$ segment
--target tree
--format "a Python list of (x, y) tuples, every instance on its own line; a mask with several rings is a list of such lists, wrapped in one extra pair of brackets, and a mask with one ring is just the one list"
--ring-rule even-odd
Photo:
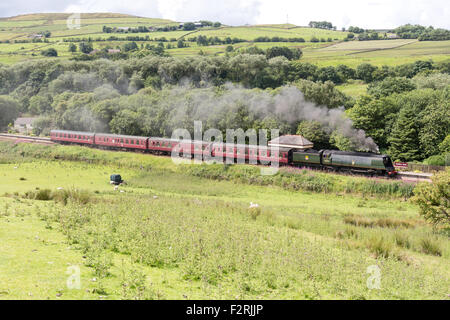
[(318, 80), (322, 81), (323, 82), (330, 81), (336, 84), (338, 84), (342, 83), (342, 79), (334, 67), (330, 66), (326, 67), (324, 67), (319, 69), (317, 75)]
[(345, 108), (349, 108), (353, 106), (353, 99), (336, 89), (335, 85), (331, 81), (327, 81), (324, 83), (308, 81), (309, 80), (299, 80), (294, 83), (295, 86), (299, 88), (304, 95), (306, 100), (311, 101), (319, 105), (326, 106), (329, 108), (336, 108), (344, 106)]
[(215, 22), (213, 25), (213, 27), (217, 28), (221, 27), (222, 24), (219, 22)]
[(448, 134), (444, 140), (440, 143), (439, 148), (439, 149), (442, 154), (449, 153), (450, 153), (450, 134)]
[(7, 96), (0, 96), (0, 129), (4, 129), (5, 128), (17, 118), (19, 114), (19, 106), (17, 102), (13, 99)]
[(185, 44), (183, 40), (181, 38), (179, 41), (178, 39), (177, 46), (179, 48), (184, 48), (185, 46)]
[(436, 227), (438, 226), (450, 228), (450, 205), (449, 201), (450, 197), (450, 172), (449, 170), (433, 175), (432, 179), (432, 183), (424, 183), (417, 185), (414, 191), (415, 196), (411, 199), (419, 206), (419, 211), (426, 221), (432, 224)]
[(417, 115), (414, 109), (408, 106), (401, 109), (397, 120), (392, 131), (391, 135), (388, 140), (390, 144), (389, 153), (395, 160), (408, 161), (420, 160), (421, 158), (419, 140), (419, 130), (417, 120)]
[(183, 28), (186, 32), (187, 31), (195, 30), (196, 28), (195, 24), (191, 22), (186, 22), (188, 23), (184, 23)]
[(48, 48), (50, 49), (42, 50), (41, 53), (42, 55), (48, 57), (57, 57), (58, 55), (57, 51), (53, 48)]
[(79, 44), (79, 48), (80, 52), (85, 53), (83, 54), (88, 54), (93, 51), (93, 47), (92, 43), (88, 42), (80, 42)]
[(354, 107), (348, 110), (348, 115), (353, 122), (355, 128), (364, 130), (368, 136), (372, 137), (378, 146), (382, 149), (388, 148), (388, 138), (390, 134), (391, 128), (395, 119), (395, 114), (400, 110), (400, 106), (393, 103), (388, 99), (376, 99), (370, 96), (362, 96), (357, 102)]
[(117, 134), (136, 135), (142, 135), (142, 129), (143, 118), (141, 114), (132, 110), (120, 110), (112, 120), (110, 124), (111, 131)]
[(334, 28), (331, 22), (323, 21), (312, 21), (308, 23), (309, 27), (314, 28), (328, 29), (329, 30), (334, 29)]
[(302, 121), (298, 126), (297, 131), (297, 135), (301, 135), (310, 141), (314, 143), (314, 147), (319, 150), (322, 149), (327, 149), (331, 148), (330, 141), (330, 134), (326, 132), (323, 126), (320, 122), (316, 121)]
[(270, 59), (279, 56), (283, 56), (287, 58), (289, 60), (297, 60), (301, 58), (302, 52), (299, 48), (291, 49), (287, 47), (281, 47), (275, 46), (268, 49), (267, 48), (266, 55), (267, 59)]
[[(123, 47), (123, 51), (127, 52), (135, 50), (139, 49), (138, 48), (138, 47), (137, 43), (133, 41), (134, 42), (129, 42), (124, 44)], [(164, 47), (164, 44), (163, 45)]]
[(389, 77), (381, 81), (371, 83), (368, 87), (367, 92), (372, 95), (378, 98), (388, 96), (394, 93), (400, 93), (414, 90), (416, 87), (412, 81), (406, 78), (400, 77)]
[(355, 69), (351, 68), (346, 65), (341, 64), (336, 67), (336, 70), (339, 76), (342, 80), (344, 82), (350, 79), (354, 79), (356, 74), (356, 73)]
[(337, 131), (335, 131), (331, 134), (330, 139), (330, 143), (338, 149), (342, 151), (355, 151), (355, 145), (351, 142), (349, 138), (345, 137), (344, 135)]
[(36, 95), (32, 97), (31, 97), (30, 101), (29, 112), (30, 112), (35, 115), (41, 115), (51, 110), (51, 105), (52, 101), (50, 95), (46, 96)]
[(77, 50), (77, 48), (75, 44), (74, 43), (70, 43), (69, 46), (69, 52), (75, 53)]
[(442, 100), (438, 102), (428, 105), (426, 109), (419, 115), (421, 127), (419, 135), (420, 145), (424, 157), (440, 154), (439, 145), (450, 132), (450, 108), (447, 100)]
[(317, 74), (318, 68), (316, 65), (309, 63), (305, 63), (297, 61), (292, 61), (289, 75), (289, 80), (294, 81), (298, 80), (299, 79), (303, 79), (307, 80), (314, 81), (317, 79)]
[(359, 65), (358, 65), (356, 69), (356, 77), (366, 82), (367, 83), (369, 83), (373, 81), (373, 72), (378, 68), (368, 63), (364, 63)]

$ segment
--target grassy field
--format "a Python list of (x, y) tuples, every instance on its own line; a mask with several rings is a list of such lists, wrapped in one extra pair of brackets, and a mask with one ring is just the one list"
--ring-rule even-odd
[[(450, 249), (448, 235), (434, 230), (418, 217), (417, 208), (402, 197), (364, 195), (355, 190), (348, 193), (331, 190), (319, 192), (295, 190), (277, 185), (261, 186), (253, 180), (218, 178), (212, 180), (198, 174), (200, 169), (177, 168), (168, 157), (101, 151), (75, 147), (48, 147), (0, 143), (0, 148), (12, 151), (0, 153), (0, 238), (0, 299), (254, 299), (327, 299), (447, 299), (450, 282)], [(368, 266), (379, 266), (381, 273), (380, 289), (367, 289)], [(81, 289), (67, 288), (68, 267), (80, 267)], [(128, 183), (116, 190), (108, 183), (110, 173), (121, 173)], [(357, 183), (363, 178), (333, 176), (336, 180)], [(259, 203), (259, 209), (249, 209), (249, 202)]]
[[(137, 33), (126, 34), (116, 33), (112, 34), (102, 33), (103, 26), (118, 27), (132, 27), (143, 26), (152, 27), (178, 25), (174, 21), (117, 14), (81, 14), (81, 29), (68, 29), (66, 23), (69, 14), (34, 14), (0, 19), (0, 41), (10, 40), (10, 44), (0, 44), (0, 63), (10, 64), (31, 59), (43, 59), (39, 52), (44, 48), (52, 47), (58, 50), (60, 58), (66, 59), (72, 56), (67, 52), (68, 44), (61, 42), (65, 39), (80, 38), (105, 39), (111, 36), (116, 36), (122, 38), (129, 36), (148, 36), (152, 39), (164, 37), (168, 40), (186, 39), (202, 35), (210, 37), (218, 37), (223, 39), (227, 37), (243, 39), (247, 42), (233, 45), (235, 49), (255, 45), (264, 49), (275, 46), (301, 47), (304, 53), (301, 61), (310, 62), (322, 66), (345, 64), (353, 67), (366, 62), (379, 66), (384, 65), (397, 65), (414, 61), (432, 59), (436, 62), (448, 59), (450, 52), (450, 41), (441, 41), (419, 42), (415, 40), (398, 40), (358, 41), (342, 42), (348, 32), (326, 30), (290, 25), (260, 25), (235, 27), (225, 26), (218, 28), (203, 28), (192, 31), (184, 31)], [(194, 42), (189, 42), (189, 47), (180, 49), (176, 48), (168, 50), (169, 54), (175, 56), (190, 56), (199, 54), (200, 50), (207, 55), (225, 54), (226, 45), (217, 45), (205, 47), (200, 47)], [(29, 36), (46, 30), (51, 31), (50, 44), (42, 43), (15, 44), (13, 40), (27, 40)], [(307, 41), (303, 43), (291, 43), (275, 42), (253, 43), (254, 39), (261, 36), (286, 38), (301, 37)], [(122, 46), (124, 41), (94, 42), (94, 49), (102, 48), (107, 45), (113, 47)], [(333, 41), (313, 43), (309, 41), (312, 37)], [(157, 42), (145, 42), (153, 45)], [(176, 45), (176, 41), (171, 44)]]
[(421, 42), (414, 40), (380, 40), (376, 41), (360, 41), (344, 42), (324, 48), (305, 48), (302, 60), (322, 66), (345, 64), (354, 67), (362, 63), (370, 63), (378, 66), (387, 65), (391, 66), (413, 62), (419, 60), (432, 60), (436, 62), (448, 59), (450, 52), (450, 41), (437, 41)]
[(368, 85), (366, 84), (361, 80), (349, 80), (347, 83), (340, 85), (337, 86), (337, 89), (342, 92), (352, 97), (357, 98), (364, 94), (366, 94)]

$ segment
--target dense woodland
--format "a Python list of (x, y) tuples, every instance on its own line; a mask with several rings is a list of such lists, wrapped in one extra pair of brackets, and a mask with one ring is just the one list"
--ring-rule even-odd
[[(450, 152), (450, 61), (438, 63), (423, 61), (393, 67), (362, 64), (354, 69), (344, 65), (333, 67), (320, 67), (297, 60), (302, 53), (275, 47), (265, 51), (252, 47), (245, 51), (224, 56), (202, 56), (179, 58), (150, 55), (123, 60), (63, 61), (50, 59), (16, 64), (11, 66), (0, 66), (0, 127), (5, 130), (19, 114), (40, 116), (35, 129), (35, 134), (46, 134), (53, 128), (151, 136), (170, 136), (174, 128), (186, 128), (193, 131), (193, 120), (203, 120), (203, 129), (214, 128), (224, 131), (228, 128), (267, 128), (280, 128), (281, 134), (298, 133), (315, 142), (316, 148), (338, 148), (344, 150), (360, 149), (359, 144), (352, 143), (351, 134), (334, 125), (336, 118), (326, 121), (301, 113), (308, 108), (351, 119), (354, 128), (364, 130), (375, 142), (382, 152), (390, 154), (395, 160), (412, 161), (426, 161), (431, 164), (444, 164), (446, 155)], [(340, 92), (335, 86), (353, 79), (361, 80), (369, 84), (367, 93), (356, 100)]]

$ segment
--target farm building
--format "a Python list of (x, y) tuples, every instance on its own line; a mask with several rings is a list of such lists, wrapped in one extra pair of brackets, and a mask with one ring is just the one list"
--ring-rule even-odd
[(18, 131), (20, 133), (30, 133), (33, 129), (33, 125), (34, 121), (38, 118), (32, 117), (25, 117), (21, 118), (17, 118), (14, 123), (14, 129)]
[(300, 135), (286, 135), (279, 137), (270, 141), (269, 140), (268, 146), (270, 147), (275, 146), (273, 147), (288, 148), (293, 148), (303, 150), (309, 149), (313, 148), (314, 144), (302, 136)]

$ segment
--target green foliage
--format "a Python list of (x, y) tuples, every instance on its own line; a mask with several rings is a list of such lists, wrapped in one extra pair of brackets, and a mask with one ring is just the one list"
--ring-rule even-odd
[(0, 96), (0, 129), (4, 129), (5, 128), (17, 118), (19, 114), (19, 106), (17, 102), (15, 100), (8, 96)]
[(406, 24), (395, 29), (394, 32), (400, 37), (404, 39), (418, 39), (421, 41), (441, 41), (450, 39), (450, 30), (442, 29), (435, 29), (431, 26), (427, 28), (423, 26), (419, 25)]
[(268, 59), (275, 58), (273, 57), (283, 56), (287, 58), (289, 60), (299, 60), (302, 55), (302, 53), (301, 49), (296, 48), (292, 49), (287, 47), (278, 47), (274, 46), (276, 47), (271, 47), (266, 51), (266, 55)]
[(437, 90), (441, 90), (446, 88), (446, 87), (450, 86), (450, 74), (440, 73), (434, 73), (427, 75), (423, 75), (421, 74), (414, 77), (413, 80), (418, 89), (424, 89), (429, 88)]
[(443, 154), (431, 156), (423, 161), (424, 164), (430, 165), (441, 166), (445, 166), (450, 164), (450, 153), (445, 153), (447, 154)]
[(41, 55), (48, 57), (56, 57), (58, 56), (58, 52), (54, 48), (51, 48), (41, 51)]
[(92, 52), (93, 50), (93, 44), (90, 42), (82, 42), (80, 43), (79, 44), (79, 51), (85, 54), (88, 54)]
[(336, 89), (335, 85), (331, 82), (327, 81), (324, 83), (317, 82), (313, 82), (308, 80), (299, 80), (294, 83), (295, 86), (298, 87), (308, 101), (311, 101), (319, 105), (327, 106), (329, 108), (336, 108), (344, 106), (345, 108), (349, 108), (353, 105), (354, 101), (352, 99)]
[(448, 134), (444, 140), (440, 143), (439, 148), (440, 152), (443, 153), (450, 153), (450, 134)]
[(395, 77), (388, 77), (381, 81), (377, 82), (370, 83), (368, 87), (367, 92), (377, 98), (388, 96), (394, 93), (399, 93), (411, 91), (416, 88), (413, 82), (407, 78)]
[(298, 126), (297, 131), (297, 135), (301, 135), (310, 141), (314, 142), (314, 147), (319, 150), (322, 149), (327, 149), (331, 148), (330, 139), (330, 134), (326, 132), (322, 124), (317, 121), (302, 121)]
[(374, 78), (373, 74), (374, 72), (377, 68), (376, 67), (372, 65), (367, 63), (365, 63), (358, 65), (358, 67), (356, 69), (356, 77), (368, 83), (372, 82)]
[(337, 131), (332, 132), (332, 133), (330, 137), (330, 143), (338, 149), (342, 151), (353, 151), (355, 150), (355, 146), (350, 139), (346, 137), (339, 132)]
[(442, 256), (442, 250), (438, 241), (437, 241), (432, 237), (428, 236), (428, 237), (421, 239), (421, 240), (420, 244), (423, 252), (430, 255), (438, 256)]
[(433, 175), (432, 179), (433, 183), (432, 184), (426, 183), (419, 184), (414, 191), (415, 196), (412, 200), (420, 207), (420, 213), (426, 221), (436, 226), (450, 227), (450, 205), (449, 201), (450, 197), (450, 171), (446, 171)]
[(329, 29), (335, 29), (331, 22), (323, 21), (313, 21), (309, 22), (308, 26), (312, 28)]
[(404, 161), (419, 160), (421, 159), (419, 142), (419, 129), (417, 115), (414, 109), (406, 107), (401, 109), (397, 120), (394, 126), (388, 141), (390, 145), (389, 153), (394, 159), (398, 159)]
[(183, 30), (188, 31), (195, 30), (196, 28), (195, 24), (191, 22), (186, 22), (188, 23), (184, 23), (183, 28)]
[(424, 157), (435, 155), (439, 153), (439, 148), (440, 144), (450, 132), (450, 103), (444, 99), (428, 105), (421, 113), (420, 116), (421, 129), (419, 135), (421, 150)]
[(124, 44), (123, 46), (123, 50), (126, 52), (133, 51), (138, 49), (138, 47), (136, 43), (136, 42), (132, 41), (134, 42), (129, 42)]
[(384, 99), (375, 99), (372, 97), (366, 96), (362, 96), (357, 102), (354, 107), (348, 110), (348, 115), (353, 121), (355, 127), (361, 129), (365, 130), (367, 135), (373, 138), (379, 147), (385, 149), (388, 145), (388, 138), (390, 135), (391, 127), (395, 120), (396, 113), (400, 110), (400, 106), (392, 103), (390, 100)]
[(74, 43), (70, 43), (69, 46), (69, 52), (74, 53), (77, 51), (77, 47)]

